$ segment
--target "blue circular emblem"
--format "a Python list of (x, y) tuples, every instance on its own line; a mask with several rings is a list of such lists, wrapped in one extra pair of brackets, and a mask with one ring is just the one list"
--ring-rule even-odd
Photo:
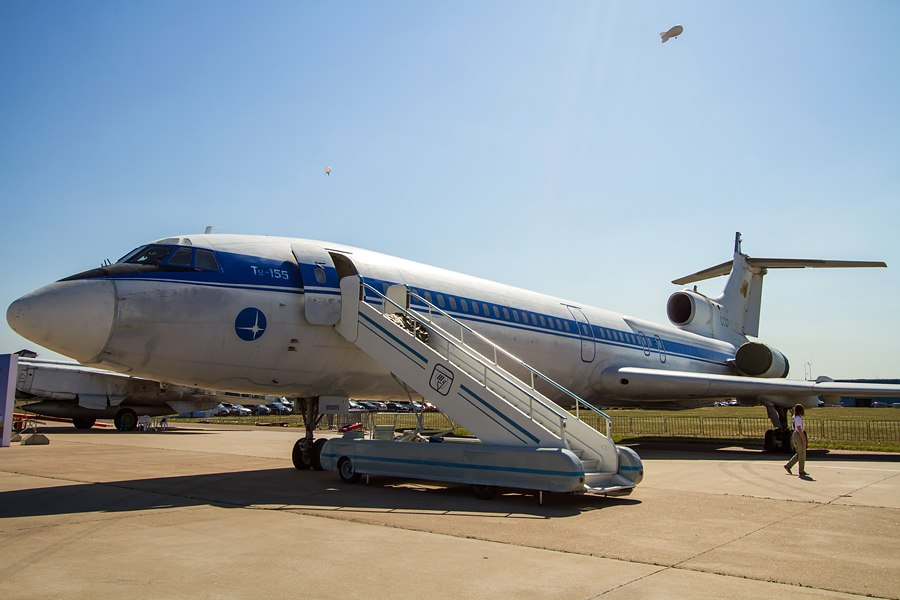
[(264, 333), (266, 329), (266, 319), (264, 313), (256, 307), (249, 307), (242, 310), (237, 316), (235, 320), (235, 332), (240, 339), (247, 341), (253, 341), (259, 339)]

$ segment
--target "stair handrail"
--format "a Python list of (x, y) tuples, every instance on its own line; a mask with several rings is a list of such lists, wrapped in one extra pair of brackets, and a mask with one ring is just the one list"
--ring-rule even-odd
[[(494, 349), (494, 364), (499, 365), (497, 361), (497, 352), (501, 352), (511, 360), (531, 373), (531, 388), (537, 391), (534, 382), (535, 376), (547, 383), (575, 401), (575, 419), (581, 420), (580, 406), (584, 405), (584, 407), (600, 415), (606, 423), (606, 437), (610, 437), (612, 426), (612, 418), (604, 412), (589, 402), (533, 367), (501, 346), (476, 331), (458, 319), (407, 287), (410, 296), (415, 298), (427, 306), (429, 315), (433, 309), (459, 326), (461, 330), (467, 331), (489, 346)], [(459, 340), (465, 343), (461, 333)]]
[[(552, 412), (559, 420), (559, 438), (565, 441), (565, 434), (566, 420), (572, 416), (569, 412), (562, 412), (555, 406), (546, 403), (539, 397), (534, 394), (541, 394), (532, 386), (531, 390), (525, 389), (513, 379), (511, 374), (507, 375), (501, 372), (499, 364), (482, 362), (485, 368), (490, 370), (543, 407)], [(373, 286), (361, 280), (360, 285), (365, 290), (369, 290), (382, 299), (382, 314), (384, 314), (388, 303), (392, 305), (401, 313), (418, 322), (422, 320), (421, 316), (400, 305)], [(472, 357), (472, 351), (465, 347), (465, 342), (458, 340), (429, 319), (428, 323), (448, 342)], [(361, 300), (365, 303), (365, 291)], [(534, 421), (533, 415), (528, 416)], [(445, 315), (452, 319), (449, 315)]]
[[(601, 416), (605, 422), (606, 436), (611, 437), (611, 417), (537, 369), (531, 366), (491, 340), (460, 321), (407, 286), (408, 293), (411, 297), (415, 298), (427, 306), (430, 314), (432, 309), (453, 322), (463, 330), (467, 331), (492, 348), (494, 352), (494, 364), (499, 367), (496, 352), (500, 352), (531, 373), (531, 388), (536, 391), (534, 378), (536, 376), (573, 400), (575, 404), (575, 418), (581, 421), (579, 407), (582, 405)], [(464, 343), (463, 335), (461, 334), (459, 340)]]
[[(611, 436), (611, 417), (602, 411), (541, 372), (523, 361), (505, 349), (457, 319), (413, 290), (409, 286), (405, 286), (410, 297), (418, 300), (427, 307), (429, 315), (428, 320), (435, 328), (442, 329), (434, 323), (430, 316), (433, 310), (448, 319), (458, 326), (463, 331), (467, 331), (492, 348), (494, 353), (493, 361), (495, 366), (500, 368), (497, 356), (498, 351), (529, 372), (531, 380), (531, 389), (537, 392), (535, 385), (535, 376), (547, 383), (574, 401), (575, 405), (575, 418), (580, 421), (580, 405), (597, 414), (604, 419), (607, 438)], [(360, 283), (373, 291), (377, 295), (387, 300), (405, 313), (409, 314), (408, 310), (398, 305), (375, 288), (364, 282)], [(465, 345), (464, 336), (461, 332), (459, 339)], [(554, 413), (559, 414), (556, 410), (548, 406)], [(566, 418), (571, 417), (571, 413), (566, 413)], [(538, 398), (541, 405), (547, 405)], [(415, 319), (415, 314), (409, 316)]]

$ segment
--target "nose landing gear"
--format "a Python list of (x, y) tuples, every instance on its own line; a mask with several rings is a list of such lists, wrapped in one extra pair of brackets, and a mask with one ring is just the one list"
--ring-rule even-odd
[(303, 403), (303, 414), (306, 432), (305, 436), (295, 442), (292, 452), (292, 462), (297, 470), (323, 470), (321, 462), (321, 451), (326, 441), (324, 438), (314, 439), (314, 432), (323, 415), (318, 414), (318, 398), (303, 398), (297, 400)]

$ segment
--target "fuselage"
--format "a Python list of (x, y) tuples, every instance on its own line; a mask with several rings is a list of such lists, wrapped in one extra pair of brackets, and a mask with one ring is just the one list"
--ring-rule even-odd
[(589, 401), (616, 400), (604, 387), (601, 374), (610, 367), (632, 366), (727, 374), (736, 345), (578, 303), (346, 245), (300, 239), (242, 235), (203, 234), (167, 238), (142, 246), (112, 265), (72, 276), (36, 291), (12, 303), (6, 316), (11, 326), (23, 336), (85, 364), (156, 380), (217, 390), (299, 397), (334, 395), (362, 398), (406, 397), (402, 386), (381, 366), (341, 336), (333, 327), (341, 303), (337, 284), (343, 275), (359, 275), (367, 284), (384, 289), (393, 284), (406, 284), (411, 290)]

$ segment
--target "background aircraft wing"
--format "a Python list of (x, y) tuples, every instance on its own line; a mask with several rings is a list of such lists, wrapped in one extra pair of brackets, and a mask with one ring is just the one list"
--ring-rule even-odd
[(688, 399), (738, 397), (790, 397), (829, 396), (900, 397), (900, 384), (876, 384), (824, 381), (813, 381), (750, 377), (628, 367), (605, 370), (602, 379), (602, 391), (618, 398), (651, 399)]

